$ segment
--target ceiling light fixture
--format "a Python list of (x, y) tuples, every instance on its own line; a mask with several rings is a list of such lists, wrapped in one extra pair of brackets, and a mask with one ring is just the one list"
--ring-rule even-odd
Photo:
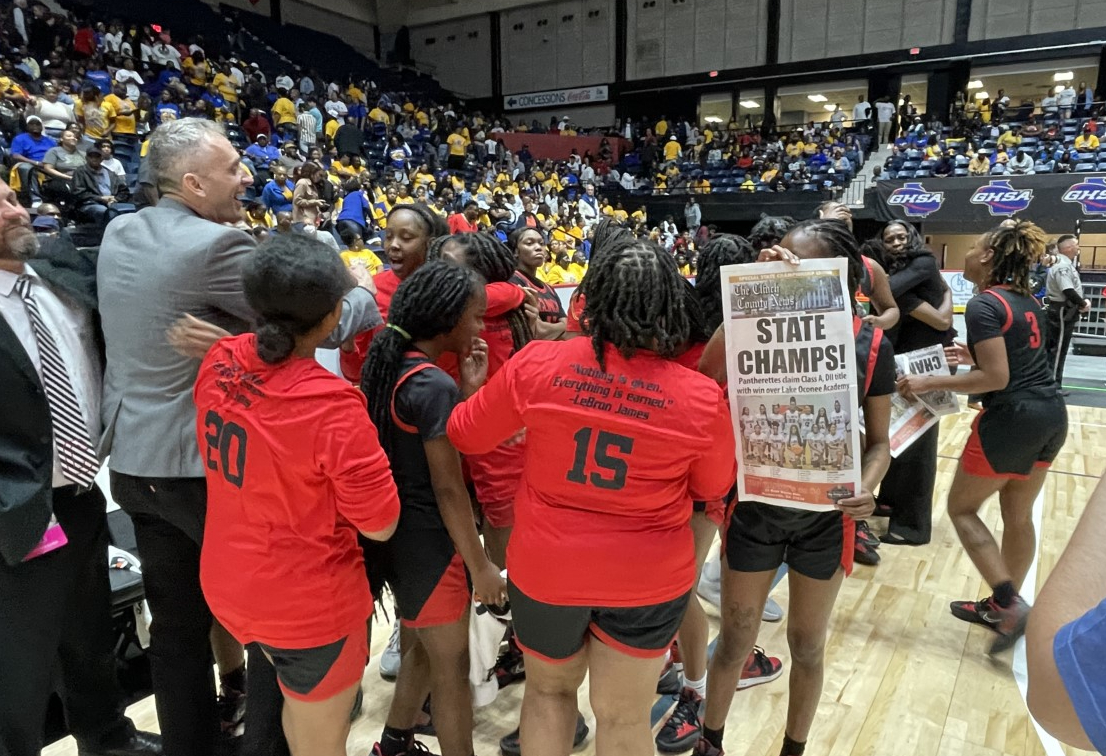
[(807, 96), (810, 101), (818, 103), (822, 103), (827, 101), (827, 99), (824, 95), (820, 94), (816, 94), (812, 95)]

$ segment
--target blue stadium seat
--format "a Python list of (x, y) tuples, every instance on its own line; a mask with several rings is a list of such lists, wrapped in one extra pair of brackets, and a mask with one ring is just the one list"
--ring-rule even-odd
[(1006, 168), (1004, 164), (1000, 163), (996, 163), (990, 170), (990, 175), (1004, 175), (1006, 172)]
[(916, 171), (920, 167), (920, 162), (916, 161), (908, 160), (903, 163), (901, 170), (904, 172)]
[(1098, 169), (1095, 163), (1078, 163), (1075, 168), (1075, 172), (1094, 172)]
[(932, 176), (931, 170), (919, 170), (914, 173), (914, 178), (928, 178)]
[(968, 175), (968, 170), (965, 168), (956, 168), (953, 175), (957, 177), (963, 177)]

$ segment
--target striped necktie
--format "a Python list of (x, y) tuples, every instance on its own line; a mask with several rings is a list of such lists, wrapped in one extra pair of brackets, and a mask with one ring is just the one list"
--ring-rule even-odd
[(71, 383), (65, 362), (51, 333), (44, 321), (32, 291), (33, 278), (23, 275), (17, 279), (16, 288), (26, 308), (38, 348), (43, 380), (51, 416), (54, 438), (62, 470), (65, 476), (81, 487), (91, 488), (100, 465), (90, 439), (86, 424)]

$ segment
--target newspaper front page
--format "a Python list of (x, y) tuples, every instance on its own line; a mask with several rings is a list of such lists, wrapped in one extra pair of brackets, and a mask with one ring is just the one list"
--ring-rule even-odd
[(853, 415), (858, 405), (856, 361), (851, 304), (848, 294), (845, 259), (806, 260), (797, 265), (781, 262), (726, 266), (721, 269), (727, 354), (728, 387), (738, 452), (738, 499), (817, 511), (829, 510), (837, 500), (854, 496), (860, 489), (859, 425)]

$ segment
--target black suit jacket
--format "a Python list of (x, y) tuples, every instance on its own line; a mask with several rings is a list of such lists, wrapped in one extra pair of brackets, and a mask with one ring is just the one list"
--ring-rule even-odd
[[(12, 567), (22, 561), (44, 534), (52, 512), (52, 483), (53, 469), (52, 424), (44, 387), (28, 355), (5, 319), (0, 316), (0, 385), (3, 389), (3, 409), (0, 413), (0, 559)], [(95, 252), (77, 249), (63, 238), (50, 242), (32, 262), (33, 269), (53, 291), (89, 310), (99, 335), (95, 290)], [(88, 347), (102, 351), (102, 337)]]

